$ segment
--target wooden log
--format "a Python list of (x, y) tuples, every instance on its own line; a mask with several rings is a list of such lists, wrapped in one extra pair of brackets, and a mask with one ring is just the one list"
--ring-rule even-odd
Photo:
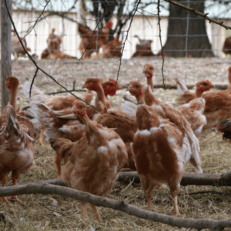
[[(228, 173), (220, 174), (211, 174), (205, 173), (201, 174), (197, 173), (185, 173), (183, 176), (181, 183), (182, 186), (193, 185), (201, 185), (222, 186), (231, 186), (231, 171), (226, 172)], [(137, 172), (136, 171), (133, 171), (129, 172), (120, 172), (118, 175), (118, 181), (128, 182), (134, 179), (135, 184), (136, 183), (140, 183), (140, 179)], [(65, 184), (62, 179), (53, 179), (41, 181), (33, 182), (26, 182), (20, 183), (17, 185), (22, 185), (34, 183), (44, 183), (56, 185), (64, 186)]]
[(31, 184), (13, 186), (0, 188), (0, 197), (7, 196), (15, 195), (32, 194), (38, 194), (36, 193), (45, 194), (53, 194), (57, 195), (64, 196), (95, 205), (113, 209), (144, 219), (162, 223), (173, 226), (189, 228), (193, 228), (199, 230), (208, 228), (212, 230), (217, 231), (224, 230), (225, 227), (231, 227), (231, 220), (226, 219), (222, 220), (200, 219), (192, 219), (176, 218), (176, 217), (152, 212), (139, 208), (135, 206), (124, 203), (124, 201), (119, 201), (112, 199), (107, 198), (93, 195), (89, 193), (83, 192), (66, 187), (58, 186), (49, 184), (33, 183), (29, 183)]
[[(184, 173), (182, 180), (180, 184), (183, 186), (190, 185), (202, 185), (221, 186), (231, 186), (231, 171), (226, 172), (228, 173), (220, 174), (211, 174), (205, 173), (201, 174), (197, 173)], [(118, 181), (123, 181), (128, 182), (134, 179), (134, 182), (139, 183), (140, 181), (140, 179), (137, 172), (135, 171), (131, 171), (133, 172), (120, 172), (119, 174)]]
[[(9, 95), (9, 91), (6, 87), (5, 85), (5, 81), (8, 76), (12, 74), (11, 69), (11, 22), (9, 18), (5, 3), (5, 1), (1, 1), (1, 111), (3, 111), (4, 107), (8, 104), (10, 96)], [(12, 16), (12, 0), (7, 0), (7, 2), (8, 8)]]

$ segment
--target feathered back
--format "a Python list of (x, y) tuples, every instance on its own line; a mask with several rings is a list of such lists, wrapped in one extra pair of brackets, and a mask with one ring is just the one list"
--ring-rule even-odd
[(137, 108), (136, 118), (137, 122), (137, 126), (139, 130), (145, 130), (145, 129), (149, 130), (153, 127), (158, 127), (160, 123), (158, 116), (154, 109), (146, 105), (138, 105)]

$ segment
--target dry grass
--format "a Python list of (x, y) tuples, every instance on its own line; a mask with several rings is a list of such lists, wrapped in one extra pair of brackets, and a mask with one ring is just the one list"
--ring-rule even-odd
[[(9, 206), (0, 201), (1, 209), (9, 215), (16, 226), (13, 230), (31, 231), (38, 230), (98, 230), (185, 230), (136, 218), (120, 212), (104, 208), (98, 208), (102, 218), (102, 223), (96, 222), (93, 214), (90, 208), (88, 208), (89, 220), (84, 220), (80, 204), (71, 199), (53, 195), (23, 195), (18, 197), (25, 202), (25, 204), (13, 203)], [(231, 191), (229, 187), (193, 186), (181, 187), (179, 199), (179, 207), (182, 218), (194, 218), (229, 219), (231, 212), (230, 206), (231, 200)], [(82, 64), (60, 64), (60, 62), (38, 62), (46, 70), (53, 75), (70, 89), (73, 80), (78, 78), (78, 87), (80, 87), (87, 76), (101, 76), (105, 78), (116, 76), (117, 66), (116, 60), (107, 61), (105, 60), (96, 67), (96, 64), (87, 62)], [(202, 163), (202, 167), (205, 173), (223, 173), (229, 170), (231, 165), (230, 154), (230, 144), (223, 141), (220, 134), (216, 134), (216, 130), (212, 129), (202, 133), (199, 139), (201, 148), (200, 154)], [(35, 160), (37, 164), (31, 171), (26, 173), (21, 176), (19, 182), (34, 181), (56, 178), (57, 175), (54, 163), (54, 152), (48, 143), (44, 148), (36, 144)], [(123, 199), (128, 203), (138, 206), (140, 208), (147, 209), (146, 201), (140, 184), (134, 183), (125, 190), (127, 184), (117, 182), (113, 190), (107, 197), (117, 199)], [(221, 72), (223, 76), (216, 81), (216, 77), (215, 65), (209, 64), (218, 61), (215, 59), (203, 59), (203, 62), (209, 63), (205, 66), (199, 59), (193, 59), (188, 62), (193, 62), (190, 67), (195, 66), (195, 63), (199, 65), (192, 75), (195, 80), (188, 83), (194, 83), (198, 80), (206, 79), (202, 76), (207, 76), (213, 83), (220, 82), (227, 82), (227, 76), (228, 60), (223, 60), (223, 64), (217, 64), (220, 68)], [(123, 63), (122, 70), (122, 74), (127, 73), (127, 77), (120, 78), (120, 82), (124, 84), (132, 80), (140, 80), (145, 83), (142, 74), (142, 65), (148, 61), (155, 63), (157, 75), (159, 75), (159, 69), (161, 65), (161, 60), (156, 60), (152, 61), (144, 59), (134, 59)], [(170, 198), (168, 190), (154, 190), (152, 207), (153, 211), (170, 215), (173, 211), (173, 204)], [(27, 79), (32, 79), (35, 68), (27, 61), (18, 61), (13, 63), (12, 67), (14, 75), (19, 77), (21, 84)], [(173, 78), (184, 74), (183, 64), (184, 67), (184, 59), (168, 59), (166, 63), (166, 75), (169, 82), (173, 82)], [(40, 73), (35, 84), (47, 92), (61, 89), (54, 85), (50, 80)], [(165, 91), (160, 88), (157, 92), (159, 97), (169, 102), (173, 102), (177, 96), (177, 92), (174, 90)], [(122, 97), (126, 91), (121, 91), (112, 99), (115, 106), (120, 107), (123, 101)], [(199, 194), (191, 195), (189, 193), (208, 190), (219, 192), (223, 194)], [(28, 105), (28, 101), (20, 91), (18, 95), (20, 100), (20, 105), (24, 106)], [(9, 226), (0, 221), (0, 230), (8, 230)], [(185, 167), (187, 172), (193, 172), (191, 165), (187, 164)], [(51, 196), (58, 202), (57, 207), (52, 204)], [(156, 82), (161, 84), (161, 76), (157, 76)], [(50, 210), (56, 210), (61, 216), (54, 213)], [(7, 185), (11, 184), (10, 177)], [(105, 66), (105, 74), (103, 71)]]

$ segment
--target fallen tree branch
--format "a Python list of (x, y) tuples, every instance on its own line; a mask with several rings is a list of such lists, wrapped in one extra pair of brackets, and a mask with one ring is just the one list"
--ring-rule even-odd
[(231, 221), (226, 219), (217, 221), (209, 219), (190, 219), (178, 218), (171, 216), (161, 214), (147, 211), (148, 210), (141, 209), (135, 206), (124, 203), (124, 201), (119, 201), (103, 197), (97, 196), (69, 188), (65, 187), (47, 184), (29, 183), (31, 184), (13, 186), (0, 188), (0, 197), (7, 196), (15, 195), (32, 194), (38, 194), (36, 193), (44, 194), (53, 194), (67, 197), (93, 204), (93, 205), (105, 207), (124, 212), (131, 215), (144, 219), (162, 223), (169, 225), (178, 227), (193, 228), (199, 230), (207, 228), (216, 231), (224, 230), (225, 227), (231, 227)]
[[(231, 171), (226, 172), (228, 173), (220, 174), (211, 174), (205, 173), (201, 174), (197, 173), (185, 173), (180, 184), (183, 186), (190, 185), (202, 185), (221, 186), (231, 186)], [(137, 172), (135, 171), (131, 171), (133, 172), (120, 172), (119, 174), (118, 181), (123, 181), (128, 182), (134, 178), (134, 182), (139, 183), (140, 181), (140, 179)]]
[(33, 183), (45, 184), (49, 184), (62, 186), (66, 186), (66, 185), (62, 179), (60, 178), (56, 178), (58, 179), (53, 179), (41, 181), (31, 182), (24, 182), (16, 184), (18, 185), (25, 185)]
[[(231, 171), (226, 172), (228, 173), (220, 174), (211, 174), (205, 173), (201, 174), (197, 173), (184, 173), (182, 180), (180, 184), (183, 186), (192, 185), (201, 185), (222, 186), (231, 186)], [(118, 181), (129, 182), (134, 179), (135, 184), (136, 183), (140, 183), (140, 179), (137, 172), (135, 171), (132, 171), (128, 172), (120, 172), (118, 175)], [(57, 178), (59, 179), (54, 179), (42, 181), (36, 181), (36, 183), (43, 184), (43, 183), (56, 185), (65, 186), (65, 184), (62, 179)], [(35, 182), (24, 182), (22, 183), (17, 184), (20, 185), (25, 185), (30, 184)]]
[(188, 193), (188, 195), (192, 195), (203, 194), (214, 194), (223, 195), (223, 192), (213, 191), (200, 191), (196, 192)]

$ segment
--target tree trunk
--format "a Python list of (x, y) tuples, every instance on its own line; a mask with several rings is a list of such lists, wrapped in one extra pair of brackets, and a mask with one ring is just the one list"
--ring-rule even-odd
[[(12, 74), (11, 69), (11, 22), (8, 15), (7, 10), (5, 3), (5, 0), (2, 0), (1, 3), (1, 110), (2, 112), (4, 108), (9, 102), (10, 97), (9, 90), (6, 88), (5, 83), (7, 77)], [(12, 0), (7, 0), (6, 2), (9, 10), (12, 16)]]
[[(200, 17), (196, 17), (193, 13), (189, 12), (187, 45), (186, 47), (187, 22), (187, 18), (188, 12), (181, 8), (170, 4), (170, 12), (168, 22), (167, 40), (163, 48), (164, 52), (170, 57), (183, 57), (187, 56), (194, 57), (214, 57), (214, 55), (207, 34), (206, 28), (205, 19)], [(196, 0), (189, 0), (189, 6), (200, 11), (200, 12), (204, 12), (204, 2), (198, 3), (192, 3)], [(188, 5), (184, 0), (183, 5)], [(182, 1), (176, 0), (180, 2)]]

